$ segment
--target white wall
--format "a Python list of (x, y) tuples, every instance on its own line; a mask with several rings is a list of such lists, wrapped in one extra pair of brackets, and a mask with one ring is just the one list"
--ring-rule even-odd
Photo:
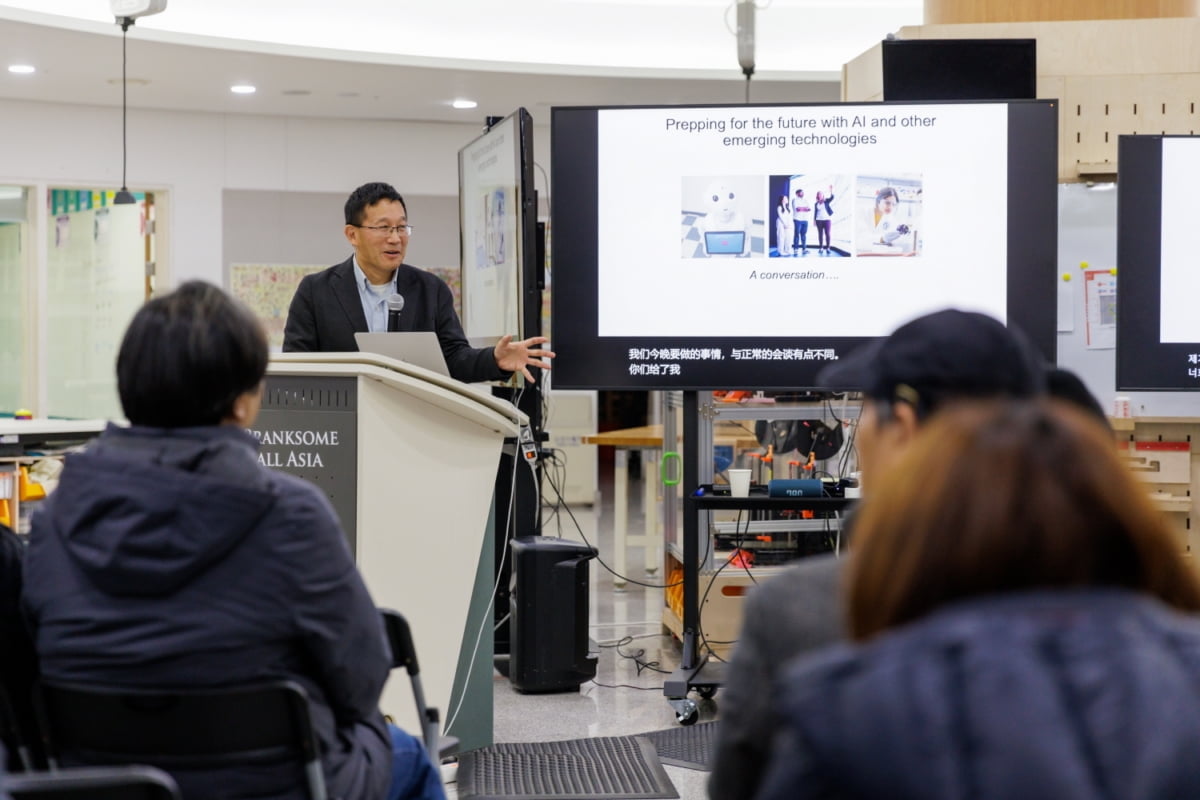
[[(128, 186), (134, 190), (167, 191), (166, 250), (158, 255), (169, 285), (194, 277), (222, 284), (222, 190), (233, 189), (348, 193), (356, 186), (375, 179), (390, 182), (403, 194), (457, 196), (457, 150), (482, 132), (482, 121), (464, 124), (343, 120), (179, 112), (129, 110)], [(0, 183), (118, 188), (121, 180), (121, 114), (116, 108), (0, 100), (0, 119), (4, 120), (0, 151)], [(535, 132), (536, 160), (549, 172), (548, 113)]]

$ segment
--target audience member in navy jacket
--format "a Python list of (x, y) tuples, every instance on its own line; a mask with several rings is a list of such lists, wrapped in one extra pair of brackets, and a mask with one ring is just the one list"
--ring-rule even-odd
[(1183, 800), (1200, 796), (1200, 588), (1165, 522), (1115, 453), (1110, 432), (1089, 415), (1045, 400), (950, 409), (930, 422), (907, 453), (878, 480), (856, 516), (855, 543), (844, 599), (853, 643), (794, 660), (776, 686), (779, 733), (758, 796), (766, 800), (841, 797), (937, 800), (955, 798), (1045, 800)]
[[(35, 519), (25, 565), (24, 599), (44, 677), (60, 681), (160, 688), (221, 686), (274, 678), (295, 679), (308, 691), (330, 796), (358, 800), (388, 797), (443, 797), (440, 779), (417, 739), (385, 724), (377, 704), (391, 664), (380, 620), (328, 500), (311, 483), (259, 465), (256, 440), (247, 431), (258, 413), (268, 353), (264, 332), (251, 312), (212, 285), (194, 281), (146, 304), (135, 316), (123, 340), (117, 361), (118, 389), (130, 428), (111, 426), (84, 453), (68, 457), (59, 486)], [(185, 796), (287, 798), (307, 796), (294, 767), (276, 769), (231, 767), (199, 773), (171, 770)]]

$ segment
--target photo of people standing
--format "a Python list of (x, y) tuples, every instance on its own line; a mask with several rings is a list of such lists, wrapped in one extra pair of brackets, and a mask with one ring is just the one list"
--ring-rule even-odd
[[(853, 176), (823, 173), (798, 174), (774, 175), (769, 177), (768, 199), (774, 224), (768, 249), (769, 257), (850, 256), (852, 227), (850, 221), (852, 204), (839, 204), (839, 198), (852, 196)], [(817, 240), (810, 249), (810, 235)]]

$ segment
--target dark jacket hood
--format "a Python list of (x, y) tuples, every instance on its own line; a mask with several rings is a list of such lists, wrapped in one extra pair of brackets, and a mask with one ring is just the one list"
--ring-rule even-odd
[(275, 502), (268, 472), (257, 463), (257, 441), (243, 429), (227, 426), (172, 429), (110, 427), (86, 451), (68, 458), (59, 485), (43, 513), (48, 514), (47, 534), (59, 537), (70, 557), (99, 589), (113, 595), (157, 596), (172, 593), (222, 557), (251, 530)]

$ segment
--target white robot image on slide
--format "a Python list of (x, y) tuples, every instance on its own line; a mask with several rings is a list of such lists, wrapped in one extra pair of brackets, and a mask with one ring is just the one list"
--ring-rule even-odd
[(750, 246), (748, 228), (737, 193), (728, 183), (718, 180), (709, 184), (703, 196), (703, 204), (707, 214), (697, 223), (708, 257), (737, 257), (747, 252)]

